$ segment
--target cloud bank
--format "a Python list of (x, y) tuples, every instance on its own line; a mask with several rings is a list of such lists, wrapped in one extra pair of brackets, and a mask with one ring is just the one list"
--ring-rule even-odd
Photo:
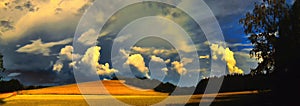
[[(79, 13), (80, 14), (85, 11), (86, 8), (91, 4), (90, 0), (48, 0), (16, 0), (14, 1), (0, 1), (0, 12), (4, 17), (1, 16), (0, 19), (12, 19), (8, 22), (14, 22), (12, 23), (6, 23), (1, 22), (1, 26), (5, 26), (5, 29), (9, 28), (13, 30), (2, 31), (3, 35), (0, 39), (4, 42), (9, 42), (17, 40), (26, 37), (28, 32), (42, 29), (39, 26), (45, 27), (48, 30), (54, 30), (66, 27), (71, 27), (74, 21), (76, 24), (80, 17)], [(61, 25), (52, 25), (53, 23), (59, 24)]]
[(58, 59), (54, 65), (53, 66), (53, 70), (56, 71), (60, 72), (62, 69), (64, 65), (65, 61), (68, 61), (69, 67), (76, 68), (80, 68), (80, 71), (85, 71), (88, 73), (96, 74), (101, 75), (105, 75), (109, 76), (119, 71), (113, 68), (110, 68), (110, 66), (108, 63), (102, 64), (99, 63), (100, 57), (101, 56), (100, 53), (101, 47), (97, 46), (94, 46), (87, 49), (83, 56), (76, 54), (73, 53), (73, 47), (68, 45), (63, 48), (62, 48), (58, 57)]

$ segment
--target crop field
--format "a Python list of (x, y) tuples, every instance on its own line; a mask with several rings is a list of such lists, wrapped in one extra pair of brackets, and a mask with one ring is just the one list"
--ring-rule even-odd
[[(205, 94), (207, 95), (200, 94), (189, 96), (191, 95), (180, 95), (170, 96), (165, 93), (156, 92), (151, 90), (136, 88), (125, 85), (123, 81), (104, 81), (102, 84), (106, 87), (102, 88), (96, 87), (94, 85), (100, 82), (92, 82), (82, 83), (78, 86), (85, 86), (89, 92), (84, 92), (87, 93), (82, 95), (76, 84), (52, 87), (32, 90), (25, 90), (12, 93), (4, 94), (0, 94), (1, 99), (0, 101), (0, 105), (7, 106), (33, 106), (31, 105), (40, 106), (65, 106), (70, 105), (74, 106), (97, 105), (125, 105), (123, 104), (132, 105), (137, 105), (141, 106), (152, 105), (199, 105), (199, 103), (204, 104), (212, 102), (214, 103), (211, 105), (238, 105), (236, 104), (243, 105), (269, 103), (264, 101), (263, 97), (256, 91), (229, 92), (224, 93), (212, 94)], [(187, 100), (183, 98), (191, 98)], [(7, 96), (12, 95), (11, 98)], [(216, 98), (213, 97), (216, 96)]]

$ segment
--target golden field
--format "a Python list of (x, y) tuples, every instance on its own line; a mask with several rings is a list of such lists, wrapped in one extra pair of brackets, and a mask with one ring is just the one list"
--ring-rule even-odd
[[(213, 101), (213, 105), (222, 105), (226, 104), (229, 105), (238, 103), (242, 105), (244, 104), (253, 103), (253, 100), (259, 100), (260, 97), (257, 91), (230, 92), (226, 93), (210, 94), (203, 95), (203, 94), (192, 95), (188, 101), (183, 100), (190, 95), (183, 95), (169, 96), (165, 93), (155, 92), (154, 90), (138, 88), (124, 84), (124, 81), (113, 80), (115, 81), (102, 81), (103, 87), (98, 87), (94, 86), (102, 82), (91, 82), (76, 84), (44, 88), (40, 89), (19, 91), (15, 93), (17, 95), (7, 98), (0, 100), (0, 105), (7, 106), (30, 106), (34, 105), (43, 106), (61, 106), (70, 105), (74, 106), (97, 105), (133, 105), (137, 105), (142, 106), (158, 104), (159, 105), (186, 105), (184, 104), (193, 105), (198, 105), (200, 102), (205, 104)], [(81, 94), (77, 86), (85, 87), (85, 94)], [(4, 97), (10, 94), (0, 94), (0, 98), (2, 96)], [(217, 95), (215, 100), (213, 97)], [(107, 89), (107, 93), (105, 89)]]

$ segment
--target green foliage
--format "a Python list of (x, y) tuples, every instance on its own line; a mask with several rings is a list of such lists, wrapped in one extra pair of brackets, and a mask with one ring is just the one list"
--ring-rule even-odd
[(252, 12), (248, 12), (244, 18), (240, 19), (240, 23), (243, 24), (244, 29), (244, 33), (248, 36), (248, 38), (254, 46), (252, 50), (250, 52), (250, 56), (262, 61), (258, 62), (258, 66), (256, 69), (252, 69), (251, 72), (253, 74), (269, 73), (273, 71), (275, 67), (275, 59), (276, 53), (277, 43), (280, 37), (279, 32), (280, 27), (280, 23), (284, 20), (289, 18), (289, 9), (290, 9), (285, 0), (264, 0), (260, 3), (255, 3), (255, 6)]

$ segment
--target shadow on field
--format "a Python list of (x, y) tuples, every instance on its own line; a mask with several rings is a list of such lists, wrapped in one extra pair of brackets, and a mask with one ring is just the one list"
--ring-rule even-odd
[[(261, 93), (257, 94), (242, 94), (236, 95), (218, 96), (216, 97), (212, 104), (209, 105), (214, 106), (273, 106), (272, 100), (270, 98), (270, 93)], [(198, 106), (200, 101), (203, 98), (196, 98), (196, 100), (187, 104), (184, 105), (188, 106)], [(205, 102), (203, 103), (201, 103), (201, 105), (206, 104)], [(204, 97), (203, 99), (210, 99), (205, 97)]]
[(5, 104), (5, 100), (4, 102), (1, 98), (0, 100), (0, 105)]

